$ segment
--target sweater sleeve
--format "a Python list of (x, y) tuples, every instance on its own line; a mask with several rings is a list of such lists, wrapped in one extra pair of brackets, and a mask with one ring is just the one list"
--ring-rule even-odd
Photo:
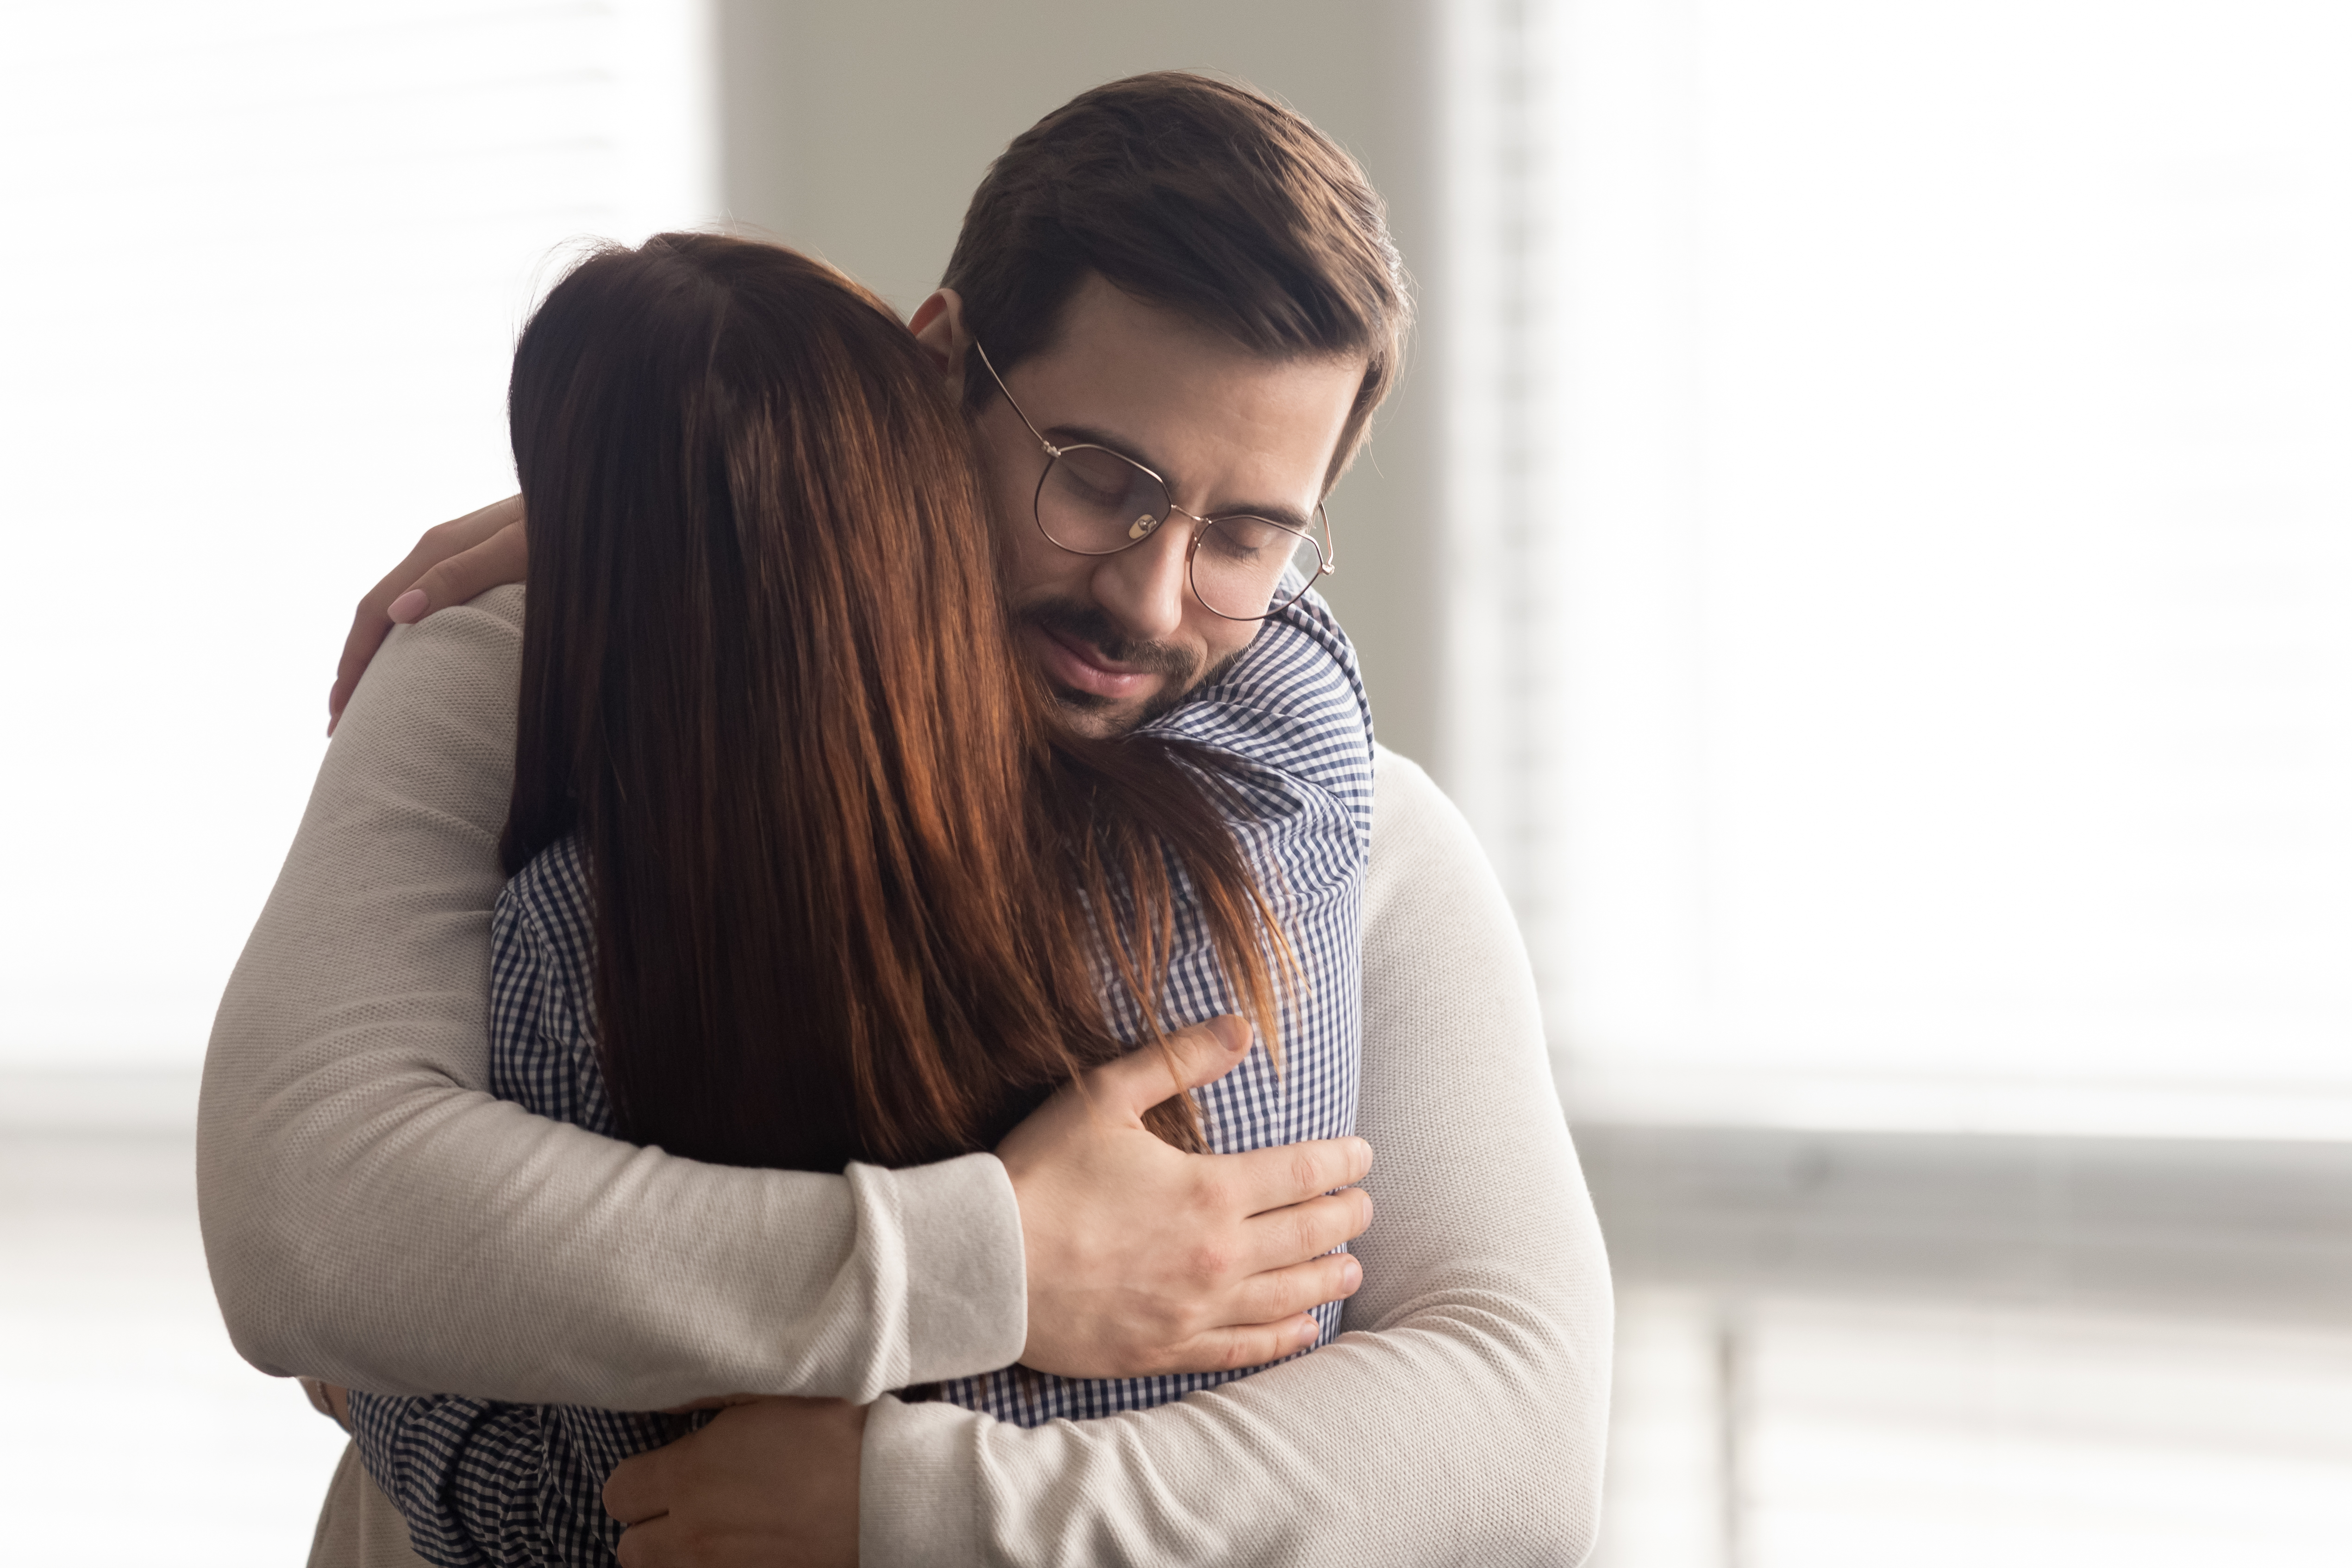
[(1338, 1340), (1312, 1354), (1157, 1409), (1024, 1430), (937, 1404), (877, 1403), (866, 1430), (861, 1503), (861, 1560), (882, 1568), (978, 1564), (1576, 1563), (1594, 1540), (1605, 1432), (1612, 1314), (1607, 1259), (1549, 1072), (1532, 977), (1507, 903), (1467, 825), (1418, 767), (1381, 751), (1367, 897), (1360, 1133), (1374, 1145), (1375, 1224), (1353, 1247), (1366, 1271)]
[(856, 1165), (843, 1176), (707, 1166), (540, 1118), (486, 1093), (488, 918), (503, 880), (495, 852), (510, 785), (522, 591), (507, 588), (392, 634), (343, 716), (280, 876), (224, 995), (208, 1050), (199, 1118), (199, 1201), (208, 1262), (232, 1341), (263, 1371), (311, 1374), (360, 1389), (644, 1409), (733, 1391), (873, 1398), (887, 1388), (983, 1371), (1015, 1360), (1026, 1336), (1018, 1208), (1001, 1165), (986, 1155), (895, 1173)]

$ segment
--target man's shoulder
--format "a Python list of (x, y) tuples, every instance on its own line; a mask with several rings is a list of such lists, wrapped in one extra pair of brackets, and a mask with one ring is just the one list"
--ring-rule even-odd
[(402, 642), (432, 642), (500, 650), (519, 644), (524, 623), (525, 590), (520, 583), (495, 586), (467, 601), (438, 611), (415, 625), (394, 628), (387, 648)]
[(1365, 905), (1366, 925), (1426, 918), (1467, 883), (1493, 883), (1494, 872), (1466, 818), (1421, 765), (1387, 747), (1375, 747), (1376, 798)]
[(504, 625), (519, 635), (522, 628), (525, 590), (520, 583), (495, 586), (455, 610), (488, 619)]
[(495, 588), (466, 603), (441, 610), (413, 625), (396, 626), (369, 665), (353, 697), (353, 713), (388, 706), (388, 715), (395, 723), (414, 723), (422, 715), (466, 714), (485, 705), (510, 729), (522, 637), (524, 594), (520, 584)]

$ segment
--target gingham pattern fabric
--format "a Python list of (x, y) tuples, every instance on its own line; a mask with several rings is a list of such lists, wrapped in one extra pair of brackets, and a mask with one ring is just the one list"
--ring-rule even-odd
[[(1370, 837), (1373, 773), (1370, 717), (1351, 647), (1319, 597), (1310, 594), (1272, 619), (1228, 670), (1149, 727), (1223, 753), (1244, 809), (1234, 824), (1297, 957), (1303, 981), (1283, 1022), (1279, 1070), (1261, 1043), (1224, 1080), (1195, 1094), (1211, 1146), (1225, 1153), (1345, 1134), (1354, 1128), (1359, 1075), (1361, 891)], [(354, 1437), (369, 1471), (406, 1516), (417, 1552), (445, 1568), (487, 1564), (612, 1563), (620, 1531), (598, 1500), (604, 1479), (623, 1458), (682, 1437), (710, 1417), (493, 1403), (451, 1396), (394, 1397), (352, 1395)], [(592, 918), (584, 867), (573, 840), (543, 852), (502, 893), (492, 920), (491, 1092), (545, 1115), (611, 1135), (614, 1119), (593, 1050)], [(1071, 1380), (1015, 1367), (940, 1384), (937, 1396), (1024, 1426), (1149, 1407), (1258, 1370), (1119, 1380)], [(1234, 1009), (1202, 923), (1181, 897), (1164, 1020), (1174, 1029)], [(1103, 992), (1121, 1033), (1140, 1039), (1142, 1021), (1121, 988), (1106, 982)], [(1321, 1344), (1338, 1331), (1339, 1304), (1317, 1308)]]

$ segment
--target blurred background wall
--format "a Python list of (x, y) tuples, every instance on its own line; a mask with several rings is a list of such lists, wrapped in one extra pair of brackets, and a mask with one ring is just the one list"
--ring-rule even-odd
[[(0, 1493), (58, 1530), (58, 1561), (293, 1559), (337, 1438), (229, 1353), (208, 1304), (186, 1176), (193, 1084), (211, 1009), (289, 838), (323, 743), (323, 695), (351, 603), (425, 527), (511, 490), (500, 402), (513, 330), (575, 241), (729, 219), (824, 254), (909, 309), (935, 282), (971, 184), (1007, 139), (1087, 85), (1158, 66), (1221, 69), (1281, 95), (1353, 150), (1385, 192), (1423, 308), (1410, 376), (1330, 508), (1346, 553), (1331, 595), (1362, 649), (1383, 739), (1429, 762), (1475, 822), (1519, 910), (1621, 1285), (1617, 1426), (1601, 1558), (1612, 1568), (1901, 1563), (2336, 1563), (2352, 1514), (2352, 20), (2318, 0), (1863, 5), (1847, 0), (1269, 0), (1162, 7), (726, 0), (17, 3), (0, 15), (0, 476), (16, 593), (0, 626), (9, 834), (0, 871), (0, 1389), (57, 1422), (11, 1424)], [(177, 1463), (127, 1515), (110, 1448), (124, 1407)]]

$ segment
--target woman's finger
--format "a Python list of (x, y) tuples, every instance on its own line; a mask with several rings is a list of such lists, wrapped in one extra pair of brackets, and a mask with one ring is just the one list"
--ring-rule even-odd
[(492, 588), (526, 580), (528, 567), (527, 538), (523, 523), (517, 519), (485, 540), (425, 570), (409, 589), (388, 605), (389, 619), (398, 624), (412, 624), (436, 611), (467, 601)]
[[(509, 497), (427, 530), (406, 557), (358, 602), (330, 695), (331, 735), (366, 668), (394, 623), (389, 609), (434, 568), (494, 539), (504, 529), (519, 526), (523, 516), (520, 496)], [(496, 580), (521, 580), (519, 575)], [(520, 550), (520, 537), (512, 547)]]

